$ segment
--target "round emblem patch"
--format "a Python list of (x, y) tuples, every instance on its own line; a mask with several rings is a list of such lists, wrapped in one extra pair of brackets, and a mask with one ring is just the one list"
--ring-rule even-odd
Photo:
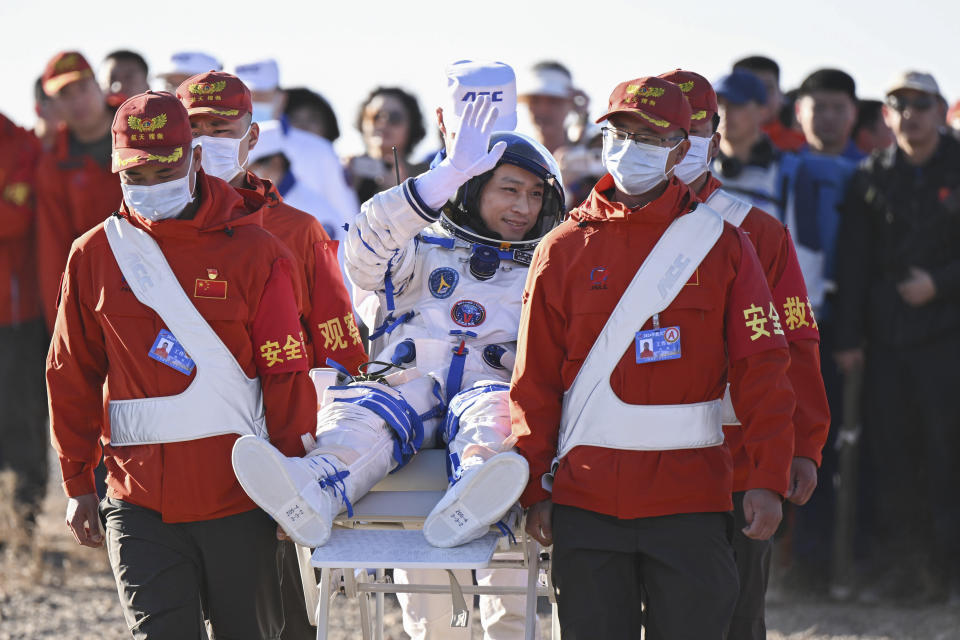
[(478, 302), (470, 300), (460, 300), (454, 304), (451, 310), (451, 318), (457, 324), (464, 327), (474, 327), (478, 326), (484, 322), (486, 314), (484, 307)]
[(667, 343), (672, 343), (676, 342), (679, 338), (679, 330), (675, 327), (671, 327), (666, 330), (664, 334), (664, 338)]
[(451, 296), (459, 280), (459, 273), (455, 270), (449, 267), (439, 267), (431, 272), (428, 281), (428, 287), (431, 293), (434, 297), (442, 299)]

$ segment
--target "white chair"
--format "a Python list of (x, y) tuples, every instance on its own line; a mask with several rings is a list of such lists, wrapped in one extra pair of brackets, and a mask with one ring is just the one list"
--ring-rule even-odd
[[(471, 543), (449, 549), (434, 548), (422, 536), (422, 523), (447, 488), (444, 450), (425, 450), (420, 452), (400, 471), (387, 477), (353, 505), (353, 517), (342, 514), (337, 518), (329, 542), (311, 553), (301, 547), (301, 571), (308, 611), (317, 627), (317, 640), (326, 640), (330, 599), (338, 593), (357, 600), (360, 610), (363, 640), (383, 640), (384, 593), (415, 593), (450, 594), (455, 617), (467, 624), (474, 594), (524, 595), (526, 599), (526, 638), (533, 639), (538, 622), (536, 612), (537, 596), (548, 596), (552, 602), (553, 638), (559, 638), (555, 601), (550, 583), (549, 561), (537, 542), (525, 534), (522, 521), (512, 523), (517, 542), (512, 543), (496, 529)], [(450, 569), (520, 568), (528, 571), (527, 587), (459, 585)], [(450, 584), (394, 584), (384, 576), (387, 568), (448, 569)], [(371, 619), (370, 594), (375, 598), (375, 611)], [(314, 568), (320, 568), (320, 581), (316, 583)], [(372, 580), (369, 569), (376, 570)], [(513, 559), (501, 558), (508, 553)]]

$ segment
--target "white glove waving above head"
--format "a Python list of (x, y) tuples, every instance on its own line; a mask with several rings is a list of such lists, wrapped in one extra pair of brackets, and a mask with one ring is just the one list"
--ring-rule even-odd
[(489, 96), (482, 96), (477, 100), (466, 105), (462, 114), (460, 124), (446, 158), (433, 169), (417, 178), (416, 183), (417, 191), (426, 204), (433, 209), (437, 209), (456, 193), (457, 189), (471, 178), (482, 174), (494, 168), (506, 149), (506, 143), (501, 141), (488, 150), (489, 143), (498, 114), (498, 109), (492, 106)]

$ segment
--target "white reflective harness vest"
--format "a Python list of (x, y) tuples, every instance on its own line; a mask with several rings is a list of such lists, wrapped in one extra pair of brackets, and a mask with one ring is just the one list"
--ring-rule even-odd
[[(753, 207), (754, 206), (740, 199), (721, 189), (716, 189), (707, 199), (705, 203), (716, 211), (730, 224), (739, 228)], [(723, 399), (721, 419), (723, 425), (739, 425), (740, 421), (735, 412), (730, 394), (730, 388), (728, 382)]]
[(124, 277), (138, 300), (156, 312), (196, 364), (196, 375), (186, 390), (174, 396), (109, 401), (111, 444), (115, 446), (154, 444), (186, 441), (233, 433), (242, 435), (251, 434), (267, 438), (261, 385), (258, 378), (248, 378), (233, 355), (191, 302), (154, 239), (122, 218), (112, 215), (103, 225), (111, 249)]
[(674, 299), (721, 235), (724, 222), (720, 214), (701, 204), (692, 212), (679, 217), (669, 226), (634, 276), (592, 347), (571, 386), (564, 394), (559, 439), (558, 458), (562, 458), (574, 447), (583, 445), (630, 450), (670, 450), (716, 446), (723, 442), (720, 414), (721, 400), (675, 405), (636, 405), (623, 402), (610, 387), (609, 378), (639, 329), (655, 314), (664, 310)]

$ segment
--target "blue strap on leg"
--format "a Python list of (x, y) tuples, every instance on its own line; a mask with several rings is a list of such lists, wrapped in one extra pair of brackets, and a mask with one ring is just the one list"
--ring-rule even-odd
[(507, 525), (505, 521), (499, 519), (495, 524), (498, 528), (503, 536), (508, 536), (512, 544), (515, 545), (517, 544), (517, 540), (509, 525)]
[(394, 457), (398, 464), (394, 472), (405, 465), (421, 447), (424, 435), (423, 425), (420, 416), (402, 397), (398, 399), (374, 385), (356, 385), (348, 387), (332, 387), (331, 390), (355, 389), (359, 386), (364, 389), (364, 394), (356, 397), (348, 398), (335, 398), (333, 402), (344, 402), (361, 406), (371, 411), (384, 420), (394, 435)]
[(460, 419), (464, 412), (471, 407), (481, 398), (483, 394), (495, 391), (509, 391), (509, 385), (502, 383), (492, 383), (484, 386), (476, 386), (456, 395), (449, 403), (441, 435), (448, 452), (446, 464), (448, 479), (451, 484), (455, 484), (462, 474), (460, 457), (450, 448), (460, 428)]
[(319, 480), (319, 485), (323, 488), (329, 488), (333, 490), (336, 495), (339, 495), (347, 510), (348, 517), (353, 517), (353, 507), (347, 495), (344, 480), (351, 473), (347, 470), (338, 471), (335, 465), (322, 456), (313, 456), (308, 459), (314, 467), (321, 461), (327, 469), (327, 475)]

